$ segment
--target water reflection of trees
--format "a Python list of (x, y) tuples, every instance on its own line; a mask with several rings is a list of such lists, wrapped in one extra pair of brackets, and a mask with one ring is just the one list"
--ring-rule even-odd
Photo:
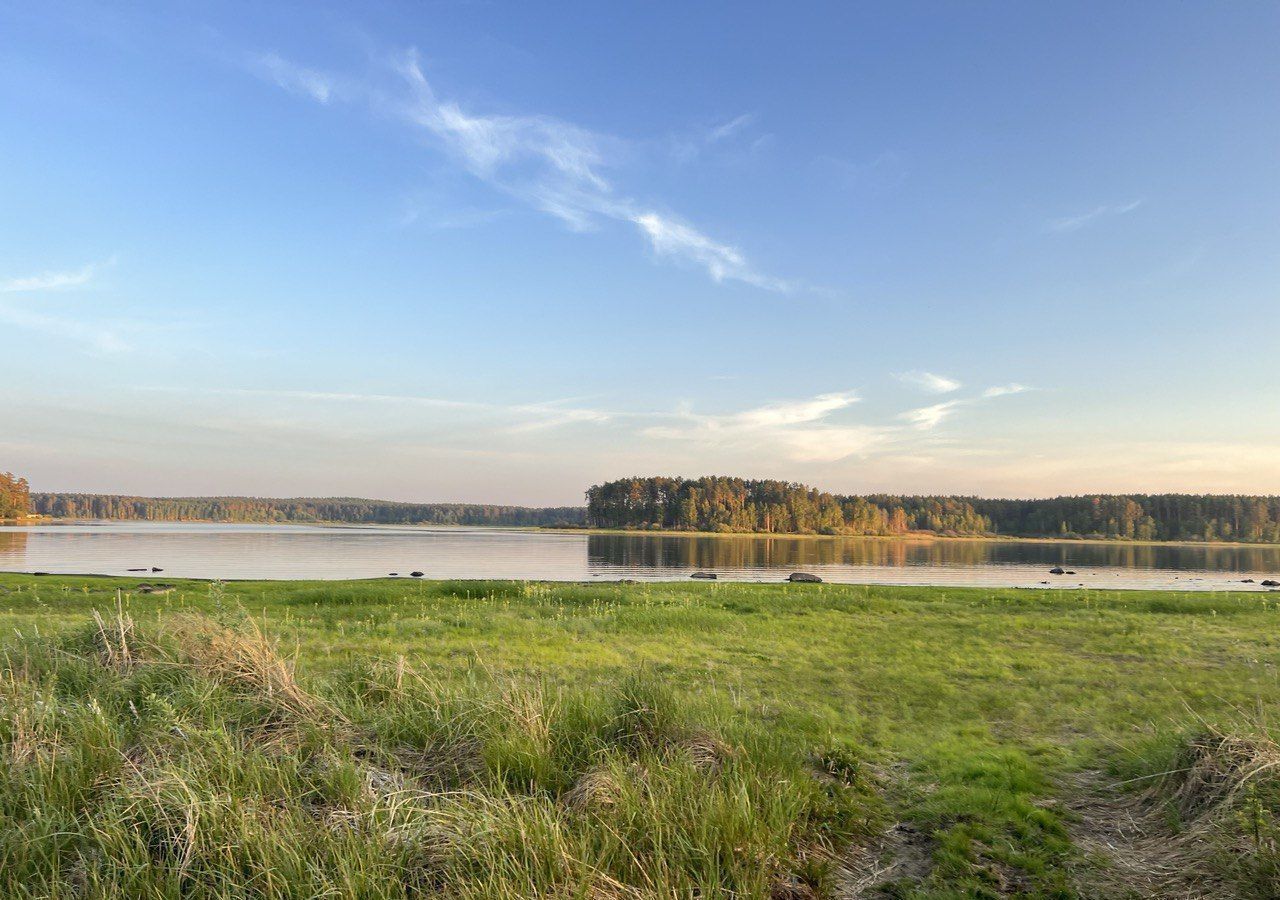
[(12, 570), (25, 568), (28, 533), (24, 530), (14, 530), (12, 531), (0, 531), (0, 568)]
[(1269, 571), (1280, 568), (1280, 549), (1263, 547), (1157, 545), (1120, 543), (972, 541), (834, 537), (642, 535), (630, 534), (591, 534), (587, 543), (590, 564), (634, 568), (705, 568), (712, 569), (836, 565), (901, 567), (908, 566), (976, 566), (993, 564), (1052, 565), (1065, 564), (1081, 568), (1096, 567), (1203, 569), (1218, 571)]

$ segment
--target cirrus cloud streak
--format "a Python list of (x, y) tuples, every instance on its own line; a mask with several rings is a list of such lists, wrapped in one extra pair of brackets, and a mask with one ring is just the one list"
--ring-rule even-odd
[[(735, 281), (773, 292), (793, 292), (800, 284), (761, 272), (732, 244), (712, 237), (682, 218), (619, 192), (604, 172), (627, 154), (628, 142), (551, 116), (532, 114), (488, 114), (465, 111), (458, 103), (440, 97), (423, 72), (416, 50), (382, 59), (384, 69), (396, 75), (399, 85), (360, 83), (294, 63), (273, 52), (251, 57), (248, 70), (290, 92), (328, 106), (335, 99), (360, 98), (372, 109), (396, 118), (430, 137), (433, 143), (480, 181), (582, 232), (611, 220), (631, 225), (648, 243), (655, 256), (702, 269), (716, 282)], [(751, 121), (741, 117), (723, 127), (722, 139)]]

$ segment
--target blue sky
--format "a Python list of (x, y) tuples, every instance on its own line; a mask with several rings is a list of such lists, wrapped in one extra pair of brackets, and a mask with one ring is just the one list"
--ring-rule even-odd
[(237, 493), (572, 503), (591, 482), (634, 473), (725, 473), (804, 480), (832, 490), (1047, 495), (1088, 491), (1280, 492), (1280, 387), (1274, 337), (1280, 324), (1279, 5), (1267, 3), (985, 4), (523, 4), (444, 2), (105, 5), (0, 3), (0, 395), (0, 468), (28, 474), (35, 488), (162, 494)]

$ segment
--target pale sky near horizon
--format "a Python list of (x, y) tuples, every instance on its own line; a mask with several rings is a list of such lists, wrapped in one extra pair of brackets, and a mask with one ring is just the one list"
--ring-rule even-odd
[(24, 4), (0, 1), (0, 428), (0, 469), (28, 475), (34, 489), (147, 494), (335, 495), (540, 504), (579, 503), (588, 484), (630, 474), (730, 474), (804, 481), (833, 491), (1041, 496), (1096, 491), (1280, 493), (1280, 164), (1280, 3), (525, 4), (490, 2)]

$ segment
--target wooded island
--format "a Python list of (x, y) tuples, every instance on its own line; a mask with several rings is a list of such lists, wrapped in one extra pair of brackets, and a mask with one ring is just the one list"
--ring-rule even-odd
[(875, 535), (901, 535), (917, 531), (945, 535), (1120, 539), (1170, 541), (1227, 541), (1280, 543), (1280, 496), (1164, 494), (1154, 495), (1090, 495), (1027, 500), (953, 496), (837, 495), (793, 482), (709, 476), (693, 479), (674, 477), (632, 477), (593, 486), (588, 492), (587, 522), (592, 527), (698, 531)]

